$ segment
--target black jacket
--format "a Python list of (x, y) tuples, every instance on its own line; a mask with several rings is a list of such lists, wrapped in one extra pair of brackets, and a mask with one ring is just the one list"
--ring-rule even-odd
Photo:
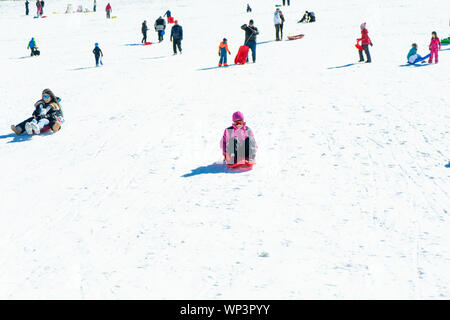
[(58, 116), (63, 116), (63, 113), (59, 103), (61, 100), (59, 97), (56, 97), (58, 101), (58, 103), (52, 102), (51, 102), (47, 105), (44, 100), (40, 100), (35, 103), (35, 109), (32, 115), (36, 120), (39, 120), (44, 118), (51, 119), (57, 119)]
[(99, 47), (95, 47), (93, 50), (94, 55), (96, 56), (100, 56), (102, 53), (102, 51)]
[[(166, 26), (166, 23), (164, 19), (160, 17), (161, 18), (158, 18), (155, 22), (155, 26), (154, 24), (155, 30), (162, 29), (160, 30), (165, 30)], [(157, 26), (161, 26), (159, 27), (157, 29)]]
[(142, 29), (141, 29), (143, 34), (145, 34), (147, 32), (148, 28), (146, 24), (147, 23), (142, 23)]
[(170, 38), (174, 40), (183, 40), (183, 31), (181, 26), (179, 25), (174, 25), (171, 30), (171, 34)]
[[(253, 26), (251, 27), (245, 24), (241, 26), (241, 29), (245, 31), (245, 42), (256, 41), (256, 35), (260, 34), (257, 28)], [(256, 31), (255, 33), (253, 32)]]

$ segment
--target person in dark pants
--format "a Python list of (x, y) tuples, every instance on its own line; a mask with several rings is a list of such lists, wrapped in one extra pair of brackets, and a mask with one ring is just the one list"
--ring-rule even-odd
[(105, 10), (106, 11), (106, 15), (107, 19), (110, 19), (112, 10), (112, 8), (110, 4), (111, 3), (108, 3)]
[[(241, 26), (241, 29), (245, 31), (245, 41), (244, 45), (248, 46), (251, 49), (252, 53), (252, 59), (254, 64), (256, 61), (256, 37), (259, 33), (258, 29), (254, 26), (254, 21), (250, 19), (249, 24), (250, 25), (245, 24)], [(248, 56), (247, 58), (247, 63), (248, 61)]]
[(96, 12), (96, 8), (97, 4), (96, 0), (94, 0), (93, 8), (93, 12)]
[(61, 99), (55, 96), (53, 92), (49, 89), (45, 89), (42, 93), (42, 99), (37, 101), (34, 106), (35, 108), (31, 117), (16, 125), (11, 125), (11, 130), (15, 132), (18, 136), (27, 131), (28, 134), (39, 134), (45, 125), (50, 125), (50, 129), (54, 132), (58, 132), (61, 127), (62, 122), (64, 122), (62, 109), (59, 103)]
[(95, 54), (96, 67), (100, 66), (99, 65), (100, 56), (101, 58), (103, 55), (102, 51), (99, 47), (98, 43), (95, 43), (95, 48), (93, 50), (94, 56)]
[(45, 3), (44, 0), (41, 0), (41, 17), (44, 13), (44, 7)]
[(252, 10), (250, 6), (249, 5), (248, 3), (247, 6), (247, 12), (252, 12)]
[(27, 0), (25, 1), (26, 15), (29, 15), (29, 1)]
[(28, 47), (27, 45), (27, 49), (30, 49), (31, 51), (31, 56), (37, 55), (36, 54), (37, 47), (36, 42), (34, 37), (32, 37), (32, 38), (29, 42)]
[[(361, 30), (361, 35), (362, 35), (360, 39), (356, 39), (361, 42), (362, 46), (367, 58), (366, 63), (371, 63), (371, 58), (369, 50), (369, 45), (372, 46), (374, 45), (368, 35), (368, 31), (366, 28), (366, 23), (364, 23), (360, 25)], [(363, 62), (364, 60), (362, 52), (364, 51), (360, 50), (359, 51), (359, 58), (360, 58), (359, 62)]]
[[(290, 0), (287, 0), (287, 4), (289, 7), (290, 4)], [(283, 6), (285, 6), (286, 0), (281, 1), (283, 2)]]
[(148, 28), (145, 20), (142, 24), (142, 28), (141, 29), (143, 36), (142, 41), (141, 39), (141, 43), (143, 43), (147, 42), (147, 34)]
[(279, 14), (281, 20), (280, 29), (281, 35), (281, 39), (283, 39), (283, 27), (285, 20), (284, 16), (281, 10), (280, 9)]
[(183, 39), (183, 32), (182, 27), (178, 24), (178, 20), (174, 20), (174, 25), (171, 30), (171, 34), (170, 39), (173, 43), (173, 47), (174, 55), (178, 54), (177, 53), (177, 46), (180, 53), (181, 55), (182, 51), (181, 46), (181, 42)]
[(158, 38), (159, 42), (163, 41), (163, 31), (164, 31), (166, 27), (166, 23), (164, 19), (160, 16), (155, 22), (154, 26), (155, 28), (155, 32), (156, 30), (158, 34)]
[(280, 16), (280, 12), (279, 8), (277, 8), (274, 14), (274, 22), (276, 33), (276, 41), (280, 41), (281, 40), (279, 35), (280, 31), (281, 20)]

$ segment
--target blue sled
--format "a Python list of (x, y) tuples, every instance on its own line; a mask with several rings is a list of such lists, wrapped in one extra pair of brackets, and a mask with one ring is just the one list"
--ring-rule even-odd
[(409, 64), (414, 65), (430, 57), (430, 54), (427, 55), (421, 58), (416, 60), (416, 61), (413, 62), (415, 63), (409, 63), (408, 61)]

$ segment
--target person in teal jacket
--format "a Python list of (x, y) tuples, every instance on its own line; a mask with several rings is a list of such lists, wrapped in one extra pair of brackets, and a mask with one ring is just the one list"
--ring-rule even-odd
[[(418, 54), (417, 53), (417, 44), (415, 43), (413, 43), (411, 48), (409, 52), (408, 53), (407, 57), (408, 61), (409, 64), (413, 64), (420, 59), (422, 59), (422, 57)], [(424, 59), (423, 62), (425, 62)]]

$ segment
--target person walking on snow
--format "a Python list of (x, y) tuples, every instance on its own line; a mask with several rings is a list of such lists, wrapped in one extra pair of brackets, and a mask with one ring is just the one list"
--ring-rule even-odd
[(279, 35), (280, 31), (281, 20), (279, 12), (280, 12), (279, 8), (277, 8), (274, 14), (274, 22), (276, 34), (276, 41), (280, 41), (281, 40)]
[[(285, 6), (286, 0), (284, 0), (282, 1), (283, 5), (284, 6)], [(290, 0), (287, 0), (287, 5), (290, 6)]]
[(40, 0), (37, 0), (36, 3), (37, 12), (37, 16), (38, 18), (41, 14), (41, 10), (42, 8)]
[(249, 5), (248, 3), (247, 5), (247, 10), (246, 8), (247, 13), (250, 12), (252, 12), (252, 10), (250, 6)]
[[(245, 24), (241, 26), (241, 29), (245, 31), (245, 40), (244, 45), (248, 46), (252, 51), (252, 59), (254, 64), (256, 61), (256, 37), (259, 33), (258, 29), (254, 26), (254, 21), (250, 19), (249, 24), (250, 25)], [(248, 56), (247, 58), (247, 63), (248, 61)]]
[(252, 130), (248, 127), (244, 121), (244, 115), (239, 111), (232, 114), (233, 125), (225, 129), (221, 142), (221, 147), (225, 162), (230, 168), (238, 165), (246, 165), (251, 166), (255, 164), (255, 158), (257, 149), (257, 145)]
[(142, 24), (141, 32), (142, 30), (143, 37), (141, 41), (141, 43), (143, 43), (147, 42), (147, 34), (148, 28), (146, 22), (147, 24), (146, 19)]
[(45, 3), (44, 0), (39, 1), (41, 2), (41, 13), (40, 11), (41, 17), (44, 13), (44, 7)]
[(29, 15), (29, 1), (27, 0), (25, 2), (26, 15)]
[(178, 20), (174, 20), (174, 25), (171, 30), (170, 41), (174, 42), (173, 43), (173, 47), (174, 55), (178, 54), (177, 53), (177, 46), (180, 53), (181, 55), (182, 51), (181, 46), (181, 42), (183, 39), (183, 31), (182, 27), (178, 24)]
[(94, 47), (93, 52), (95, 57), (96, 67), (100, 66), (99, 65), (100, 56), (101, 57), (103, 57), (103, 55), (102, 51), (99, 47), (98, 43), (95, 43), (95, 49)]
[(109, 4), (111, 3), (108, 3), (105, 10), (106, 11), (106, 15), (107, 19), (109, 19), (111, 15), (112, 9), (111, 5)]
[(163, 37), (164, 31), (166, 27), (166, 23), (164, 19), (160, 16), (155, 22), (154, 27), (158, 34), (158, 38), (159, 42), (163, 41)]
[(228, 66), (227, 61), (227, 53), (231, 55), (231, 52), (229, 51), (226, 38), (225, 37), (221, 43), (220, 43), (219, 47), (219, 51), (218, 53), (220, 57), (219, 63), (219, 67), (223, 66), (221, 65), (223, 64), (224, 66)]
[(34, 37), (32, 37), (28, 44), (27, 49), (30, 49), (31, 51), (31, 56), (37, 55), (36, 54), (37, 47), (36, 42)]
[[(371, 58), (369, 50), (369, 45), (372, 46), (374, 45), (368, 35), (368, 31), (366, 28), (366, 22), (362, 23), (360, 27), (361, 31), (361, 38), (357, 39), (357, 41), (361, 41), (361, 43), (367, 59), (366, 63), (371, 63)], [(363, 50), (358, 50), (360, 59), (359, 62), (364, 62), (363, 53), (362, 55)]]
[(97, 4), (96, 0), (94, 0), (93, 7), (93, 12), (96, 12), (96, 8)]
[(441, 44), (440, 40), (437, 36), (437, 32), (433, 31), (431, 41), (429, 47), (430, 53), (430, 57), (428, 61), (428, 63), (432, 63), (433, 57), (434, 56), (435, 63), (438, 63), (438, 52), (441, 48)]

